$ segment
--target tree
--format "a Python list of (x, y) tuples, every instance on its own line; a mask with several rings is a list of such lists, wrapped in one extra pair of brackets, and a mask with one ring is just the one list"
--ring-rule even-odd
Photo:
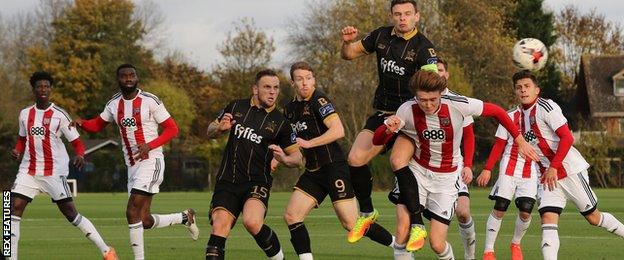
[(556, 17), (556, 31), (559, 37), (556, 45), (560, 54), (557, 61), (566, 78), (565, 81), (570, 84), (577, 74), (581, 56), (584, 54), (616, 54), (624, 52), (624, 35), (622, 30), (622, 26), (618, 23), (607, 21), (604, 15), (597, 13), (595, 9), (585, 14), (581, 13), (577, 7), (569, 5), (559, 12)]
[(145, 49), (140, 43), (146, 33), (144, 25), (139, 21), (133, 19), (134, 6), (130, 1), (96, 0), (77, 0), (63, 14), (52, 21), (53, 35), (48, 45), (38, 44), (28, 49), (27, 53), (30, 57), (30, 70), (42, 69), (51, 72), (57, 80), (56, 89), (52, 97), (60, 106), (64, 107), (71, 113), (79, 112), (83, 115), (94, 115), (100, 112), (102, 106), (112, 94), (118, 91), (115, 75), (116, 67), (123, 63), (131, 63), (138, 67), (140, 77), (144, 80), (149, 78), (146, 68), (152, 61), (151, 52)]
[(254, 83), (254, 76), (258, 70), (267, 68), (271, 60), (271, 56), (275, 50), (274, 41), (258, 28), (255, 25), (254, 19), (244, 18), (234, 23), (234, 31), (229, 31), (226, 40), (218, 47), (219, 53), (223, 56), (223, 61), (215, 67), (212, 73), (224, 95), (230, 98), (240, 98), (248, 96), (250, 86)]

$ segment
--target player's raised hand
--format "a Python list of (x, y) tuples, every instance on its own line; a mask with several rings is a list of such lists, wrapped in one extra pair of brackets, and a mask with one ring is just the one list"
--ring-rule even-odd
[(473, 179), (473, 173), (471, 168), (469, 167), (463, 167), (461, 174), (462, 174), (462, 180), (466, 185), (470, 184), (470, 183)]
[(68, 128), (71, 129), (73, 127), (81, 127), (84, 121), (84, 119), (80, 118), (76, 119), (74, 121), (70, 122)]
[(521, 155), (525, 158), (528, 158), (534, 161), (539, 161), (539, 156), (533, 147), (527, 142), (526, 141), (522, 135), (518, 135), (515, 139), (516, 144), (518, 144), (518, 150)]
[(547, 187), (550, 191), (553, 191), (556, 186), (557, 176), (557, 169), (555, 168), (549, 167), (545, 173), (542, 177), (542, 181)]
[(404, 121), (403, 123), (402, 119), (395, 115), (391, 115), (384, 120), (384, 123), (387, 127), (386, 133), (388, 134), (393, 133), (397, 133), (404, 125)]
[(225, 113), (220, 121), (219, 120), (218, 130), (222, 132), (230, 130), (233, 125), (234, 125), (236, 121), (232, 119), (234, 118), (233, 117), (231, 113)]
[(146, 159), (148, 159), (149, 152), (151, 149), (147, 143), (142, 143), (144, 144), (139, 144), (137, 147), (137, 153), (134, 154), (134, 159), (138, 161)]
[(11, 152), (11, 156), (14, 160), (18, 161), (22, 154), (16, 149), (12, 149)]
[(83, 156), (78, 155), (76, 156), (75, 156), (73, 161), (73, 165), (80, 170), (84, 167), (85, 161), (85, 160)]
[(358, 31), (355, 27), (351, 26), (346, 26), (348, 27), (344, 27), (341, 31), (342, 39), (344, 42), (351, 42), (356, 39), (358, 35)]
[(272, 144), (267, 147), (272, 151), (275, 160), (276, 160), (279, 162), (285, 163), (284, 162), (286, 155), (282, 148), (280, 146), (273, 144)]
[(477, 180), (477, 184), (482, 187), (485, 187), (488, 183), (491, 177), (491, 172), (490, 170), (486, 170), (484, 169), (478, 177)]

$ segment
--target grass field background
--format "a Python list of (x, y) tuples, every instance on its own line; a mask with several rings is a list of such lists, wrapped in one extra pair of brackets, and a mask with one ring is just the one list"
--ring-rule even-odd
[[(27, 207), (21, 223), (20, 259), (97, 259), (101, 257), (95, 246), (77, 229), (67, 222), (47, 196), (39, 196)], [(177, 212), (190, 207), (196, 209), (201, 233), (199, 241), (192, 241), (182, 225), (145, 231), (146, 255), (147, 259), (203, 259), (205, 245), (209, 237), (210, 228), (207, 216), (211, 194), (207, 192), (158, 193), (152, 204), (152, 212), (157, 213)], [(313, 211), (305, 222), (311, 237), (312, 249), (316, 259), (392, 259), (392, 249), (377, 244), (366, 238), (355, 244), (347, 244), (346, 235), (334, 214), (330, 204), (327, 199), (320, 208)], [(624, 259), (624, 241), (601, 228), (590, 226), (576, 211), (574, 206), (569, 203), (558, 226), (561, 243), (559, 259)], [(115, 247), (121, 259), (133, 259), (129, 245), (128, 230), (124, 214), (127, 197), (125, 193), (81, 193), (75, 200), (79, 211), (93, 222), (107, 243)], [(277, 232), (287, 259), (298, 259), (289, 240), (290, 235), (282, 217), (290, 193), (272, 193), (270, 200), (270, 208), (265, 222)], [(226, 259), (262, 259), (266, 258), (253, 239), (239, 222), (233, 229), (226, 246)], [(487, 199), (487, 189), (472, 189), (471, 193), (473, 217), (475, 221), (477, 234), (477, 258), (480, 258), (483, 248), (485, 224), (493, 203)], [(624, 220), (624, 189), (610, 190), (596, 190), (601, 210), (610, 212), (620, 220)], [(540, 243), (541, 233), (539, 218), (534, 209), (533, 222), (522, 243), (525, 259), (541, 259)], [(517, 211), (512, 205), (504, 220), (495, 249), (499, 259), (510, 259), (509, 246)], [(373, 200), (381, 215), (378, 222), (394, 234), (395, 222), (394, 206), (386, 199), (386, 192), (375, 192)], [(457, 259), (463, 259), (463, 249), (458, 232), (455, 218), (449, 232), (449, 240), (453, 247)], [(437, 259), (428, 246), (415, 254), (416, 259)]]

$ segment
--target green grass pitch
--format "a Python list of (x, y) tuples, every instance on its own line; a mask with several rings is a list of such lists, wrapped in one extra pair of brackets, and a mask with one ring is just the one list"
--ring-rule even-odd
[[(83, 236), (81, 232), (68, 223), (47, 196), (39, 196), (27, 207), (21, 224), (20, 259), (97, 259), (101, 257), (95, 246)], [(207, 215), (211, 194), (207, 192), (158, 193), (152, 204), (152, 213), (178, 212), (189, 207), (196, 209), (199, 217), (200, 237), (199, 241), (192, 241), (183, 225), (145, 231), (146, 255), (147, 259), (203, 259), (205, 245), (211, 232)], [(392, 259), (392, 249), (376, 244), (366, 237), (356, 244), (347, 244), (346, 233), (341, 227), (331, 208), (331, 204), (327, 198), (322, 206), (312, 212), (305, 222), (311, 237), (313, 253), (317, 259)], [(624, 259), (624, 241), (603, 229), (590, 226), (576, 211), (574, 206), (569, 203), (558, 226), (561, 243), (559, 254), (560, 259)], [(125, 216), (126, 194), (122, 193), (113, 194), (107, 193), (92, 194), (82, 193), (75, 200), (79, 211), (93, 222), (107, 243), (115, 247), (121, 259), (132, 259)], [(282, 217), (290, 193), (272, 193), (266, 223), (277, 232), (287, 259), (297, 259), (289, 240), (290, 236)], [(227, 241), (226, 259), (265, 259), (264, 255), (240, 223), (237, 223)], [(485, 223), (493, 203), (486, 198), (489, 190), (476, 188), (471, 191), (473, 217), (475, 221), (477, 234), (477, 259), (483, 251)], [(624, 189), (610, 190), (596, 190), (601, 210), (610, 212), (620, 220), (624, 220)], [(541, 259), (540, 243), (541, 233), (539, 218), (534, 210), (533, 222), (522, 242), (525, 259)], [(496, 250), (499, 259), (509, 259), (509, 245), (517, 210), (511, 205), (497, 239)], [(381, 215), (378, 222), (394, 234), (395, 208), (386, 198), (386, 192), (375, 192), (373, 200)], [(451, 224), (448, 238), (453, 247), (457, 259), (463, 259), (463, 249), (457, 229), (457, 222), (455, 218)], [(428, 246), (415, 254), (417, 259), (437, 259)]]

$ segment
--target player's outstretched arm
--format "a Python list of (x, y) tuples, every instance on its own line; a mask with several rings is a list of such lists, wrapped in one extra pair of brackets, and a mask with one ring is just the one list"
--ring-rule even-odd
[(494, 104), (484, 102), (483, 107), (482, 116), (495, 117), (504, 128), (511, 134), (515, 141), (518, 146), (518, 150), (521, 155), (529, 158), (532, 160), (538, 161), (539, 157), (537, 153), (530, 144), (527, 143), (517, 128), (513, 123), (505, 111), (500, 107)]
[(567, 124), (565, 124), (561, 126), (555, 131), (557, 135), (560, 139), (559, 144), (554, 156), (550, 163), (549, 167), (543, 175), (542, 180), (551, 192), (556, 186), (557, 177), (557, 173), (559, 168), (563, 167), (563, 161), (574, 142), (573, 136)]
[(356, 40), (358, 35), (358, 31), (355, 27), (351, 26), (346, 26), (341, 31), (341, 35), (343, 42), (341, 50), (341, 57), (346, 60), (351, 60), (363, 56), (367, 54), (360, 42)]
[(336, 114), (330, 117), (326, 118), (323, 122), (327, 126), (328, 130), (319, 136), (309, 140), (305, 140), (301, 138), (296, 138), (297, 144), (304, 149), (316, 147), (328, 144), (337, 140), (344, 137), (344, 128), (339, 116)]
[(278, 145), (272, 144), (267, 147), (272, 151), (275, 159), (279, 162), (289, 167), (300, 167), (303, 163), (303, 156), (300, 151), (298, 145), (293, 145), (284, 150)]
[(388, 117), (384, 120), (384, 124), (380, 126), (376, 129), (373, 137), (373, 141), (372, 141), (374, 145), (385, 145), (394, 135), (396, 133), (405, 125), (405, 121), (403, 121), (398, 115), (393, 115)]
[(99, 132), (104, 129), (105, 126), (109, 123), (103, 119), (102, 118), (102, 117), (98, 115), (98, 116), (92, 119), (87, 120), (79, 118), (74, 121), (70, 122), (69, 127), (75, 127), (77, 126), (86, 131), (91, 133), (95, 133)]
[(489, 155), (483, 170), (477, 179), (477, 184), (482, 187), (487, 185), (491, 177), (491, 171), (498, 160), (501, 156), (504, 150), (507, 141), (503, 139), (497, 137)]
[(76, 168), (81, 169), (84, 167), (85, 161), (84, 157), (85, 153), (85, 148), (80, 138), (77, 138), (70, 142), (72, 146), (76, 155), (73, 160), (73, 164)]
[(226, 132), (229, 131), (236, 121), (233, 118), (232, 114), (228, 113), (224, 113), (220, 121), (219, 119), (218, 119), (214, 121), (208, 126), (207, 133), (208, 137), (213, 139), (217, 138)]

